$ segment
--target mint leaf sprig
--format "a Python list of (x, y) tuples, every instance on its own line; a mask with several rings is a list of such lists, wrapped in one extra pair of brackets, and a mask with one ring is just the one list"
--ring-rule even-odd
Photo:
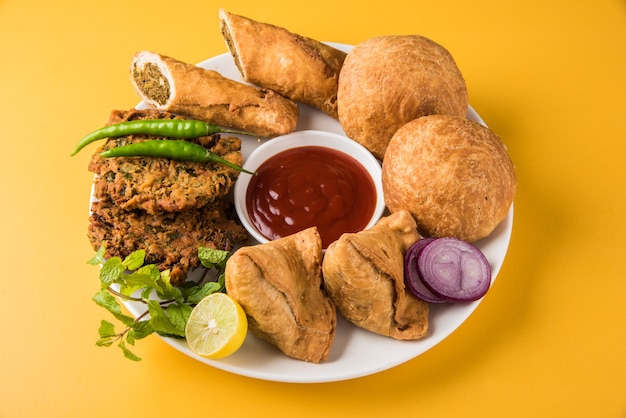
[[(179, 338), (185, 338), (185, 327), (193, 307), (205, 297), (214, 292), (225, 292), (224, 277), (225, 266), (231, 252), (225, 250), (220, 250), (203, 247), (198, 247), (198, 256), (202, 265), (206, 270), (198, 282), (189, 281), (177, 286), (171, 284), (169, 270), (160, 271), (155, 264), (145, 264), (145, 250), (137, 250), (123, 259), (119, 257), (105, 258), (106, 242), (104, 242), (93, 257), (87, 263), (101, 266), (100, 275), (100, 291), (93, 296), (92, 300), (112, 314), (124, 327), (121, 331), (117, 331), (114, 323), (102, 319), (98, 332), (97, 346), (109, 347), (116, 343), (126, 358), (135, 361), (142, 360), (129, 349), (128, 345), (134, 346), (136, 341), (145, 338), (154, 333), (164, 336)], [(118, 299), (146, 304), (146, 311), (136, 318), (124, 314)], [(207, 272), (213, 269), (217, 270), (216, 280), (207, 281)], [(119, 290), (114, 289), (114, 284)]]

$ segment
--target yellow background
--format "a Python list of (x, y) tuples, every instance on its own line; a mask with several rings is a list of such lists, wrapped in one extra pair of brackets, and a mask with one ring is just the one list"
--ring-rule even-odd
[[(626, 239), (626, 123), (626, 3), (622, 0), (539, 0), (337, 1), (164, 1), (0, 0), (0, 330), (0, 417), (288, 416), (319, 417), (421, 416), (426, 417), (626, 417)], [(517, 169), (519, 183), (512, 241), (498, 281), (472, 317), (445, 341), (414, 360), (382, 373), (350, 381), (322, 384), (281, 384), (245, 378), (205, 366), (181, 354), (154, 336), (139, 342), (135, 350), (144, 360), (136, 364), (123, 358), (117, 348), (98, 348), (94, 345), (100, 320), (108, 315), (90, 300), (98, 285), (98, 269), (84, 264), (92, 254), (86, 235), (90, 174), (86, 168), (90, 153), (67, 156), (80, 137), (105, 123), (111, 109), (132, 108), (139, 100), (128, 81), (127, 68), (133, 52), (147, 48), (192, 63), (227, 51), (218, 30), (217, 11), (220, 7), (321, 40), (355, 44), (373, 36), (388, 34), (421, 34), (438, 41), (453, 54), (467, 81), (472, 105), (507, 144)]]

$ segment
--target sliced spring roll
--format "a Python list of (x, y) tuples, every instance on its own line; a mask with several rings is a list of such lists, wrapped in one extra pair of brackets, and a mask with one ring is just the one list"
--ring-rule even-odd
[(343, 234), (339, 239), (329, 246), (324, 256), (323, 267), (324, 286), (340, 313), (352, 323), (371, 332), (401, 340), (415, 340), (424, 337), (428, 330), (428, 304), (414, 296), (404, 285), (404, 255), (410, 246), (420, 238), (416, 228), (416, 224), (409, 211), (400, 211), (383, 218), (372, 228), (360, 232)]
[(130, 80), (144, 102), (158, 110), (165, 110), (191, 118), (206, 121), (213, 124), (241, 130), (257, 136), (269, 138), (289, 133), (295, 130), (298, 119), (299, 111), (296, 103), (271, 90), (255, 87), (226, 78), (216, 71), (209, 70), (149, 51), (142, 51), (134, 55), (130, 68)]
[(244, 80), (259, 86), (274, 90), (286, 97), (312, 106), (337, 119), (337, 90), (339, 73), (346, 57), (346, 53), (316, 40), (292, 33), (286, 29), (233, 14), (221, 9), (219, 15), (222, 35)]
[(249, 328), (258, 337), (274, 345), (287, 355), (300, 360), (317, 363), (327, 360), (334, 339), (337, 319), (335, 307), (322, 288), (321, 264), (322, 256), (322, 248), (321, 239), (316, 228), (312, 227), (290, 236), (262, 244), (240, 248), (228, 260), (225, 271), (226, 292), (241, 304), (248, 317)]

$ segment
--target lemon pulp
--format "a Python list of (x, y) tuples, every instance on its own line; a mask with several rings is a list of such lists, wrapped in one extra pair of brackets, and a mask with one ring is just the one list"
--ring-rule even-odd
[(225, 357), (232, 354), (240, 348), (246, 337), (248, 325), (246, 315), (240, 304), (231, 297), (224, 293), (213, 293), (202, 300), (193, 308), (185, 329), (186, 338), (190, 348), (194, 353), (207, 358), (216, 359)]

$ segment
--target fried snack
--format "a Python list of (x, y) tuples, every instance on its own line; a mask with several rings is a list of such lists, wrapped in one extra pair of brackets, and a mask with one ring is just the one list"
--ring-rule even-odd
[(413, 214), (421, 234), (430, 237), (452, 236), (472, 243), (489, 235), (506, 216), (515, 196), (517, 183), (513, 165), (505, 146), (497, 135), (484, 126), (461, 117), (433, 115), (423, 117), (410, 122), (398, 130), (390, 142), (382, 166), (382, 179), (385, 202), (390, 211), (408, 210)]
[(148, 51), (143, 51), (134, 55), (130, 68), (130, 79), (137, 92), (147, 104), (161, 110), (166, 110), (191, 118), (206, 121), (213, 124), (245, 131), (257, 136), (269, 138), (289, 133), (295, 130), (299, 112), (297, 104), (271, 90), (258, 88), (223, 77), (220, 73), (182, 62), (175, 59)]
[[(88, 169), (97, 175), (94, 184), (94, 194), (97, 199), (111, 199), (123, 210), (141, 209), (152, 214), (164, 211), (175, 212), (201, 207), (227, 194), (238, 177), (239, 172), (218, 163), (201, 163), (160, 158), (138, 157), (102, 158), (99, 153), (103, 151), (118, 146), (154, 138), (147, 135), (130, 135), (121, 137), (108, 139), (92, 157)], [(237, 165), (242, 164), (241, 141), (238, 137), (218, 135), (188, 139), (203, 146), (219, 156)], [(166, 119), (181, 118), (169, 112), (162, 112), (154, 109), (142, 110), (133, 109), (126, 111), (112, 111), (108, 124), (139, 119)]]
[(468, 93), (464, 79), (451, 54), (443, 47), (430, 39), (416, 35), (374, 37), (356, 45), (348, 55), (341, 70), (338, 86), (338, 114), (339, 120), (346, 134), (367, 148), (379, 159), (383, 158), (387, 145), (396, 130), (409, 121), (424, 115), (435, 114), (444, 114), (464, 116), (468, 108)]
[(347, 53), (315, 40), (292, 33), (286, 29), (233, 14), (221, 9), (219, 13), (222, 35), (239, 71), (245, 80), (259, 86), (274, 90), (288, 98), (310, 105), (337, 119), (337, 90), (339, 74)]
[(121, 208), (108, 199), (92, 203), (88, 237), (95, 251), (106, 241), (106, 258), (116, 256), (124, 258), (140, 248), (146, 251), (145, 263), (156, 264), (161, 271), (170, 269), (170, 280), (173, 285), (184, 282), (190, 270), (201, 265), (198, 256), (198, 246), (220, 249), (232, 248), (235, 244), (246, 242), (249, 238), (248, 234), (238, 222), (231, 204), (223, 200), (217, 200), (199, 209), (193, 209), (183, 212), (165, 212), (157, 214), (150, 214), (140, 210), (128, 211)]
[(293, 235), (263, 244), (241, 248), (232, 255), (227, 262), (225, 273), (227, 292), (242, 305), (248, 317), (250, 330), (260, 338), (274, 345), (290, 357), (310, 362), (317, 363), (327, 360), (334, 338), (337, 320), (335, 307), (322, 289), (321, 265), (322, 255), (321, 239), (315, 226)]
[(416, 230), (416, 224), (409, 212), (400, 211), (383, 218), (372, 228), (356, 233), (343, 234), (341, 238), (330, 245), (325, 254), (322, 268), (325, 288), (342, 315), (351, 322), (360, 327), (375, 333), (400, 340), (415, 340), (424, 337), (428, 330), (428, 304), (414, 296), (405, 286), (404, 277), (404, 255), (409, 247), (420, 238)]

